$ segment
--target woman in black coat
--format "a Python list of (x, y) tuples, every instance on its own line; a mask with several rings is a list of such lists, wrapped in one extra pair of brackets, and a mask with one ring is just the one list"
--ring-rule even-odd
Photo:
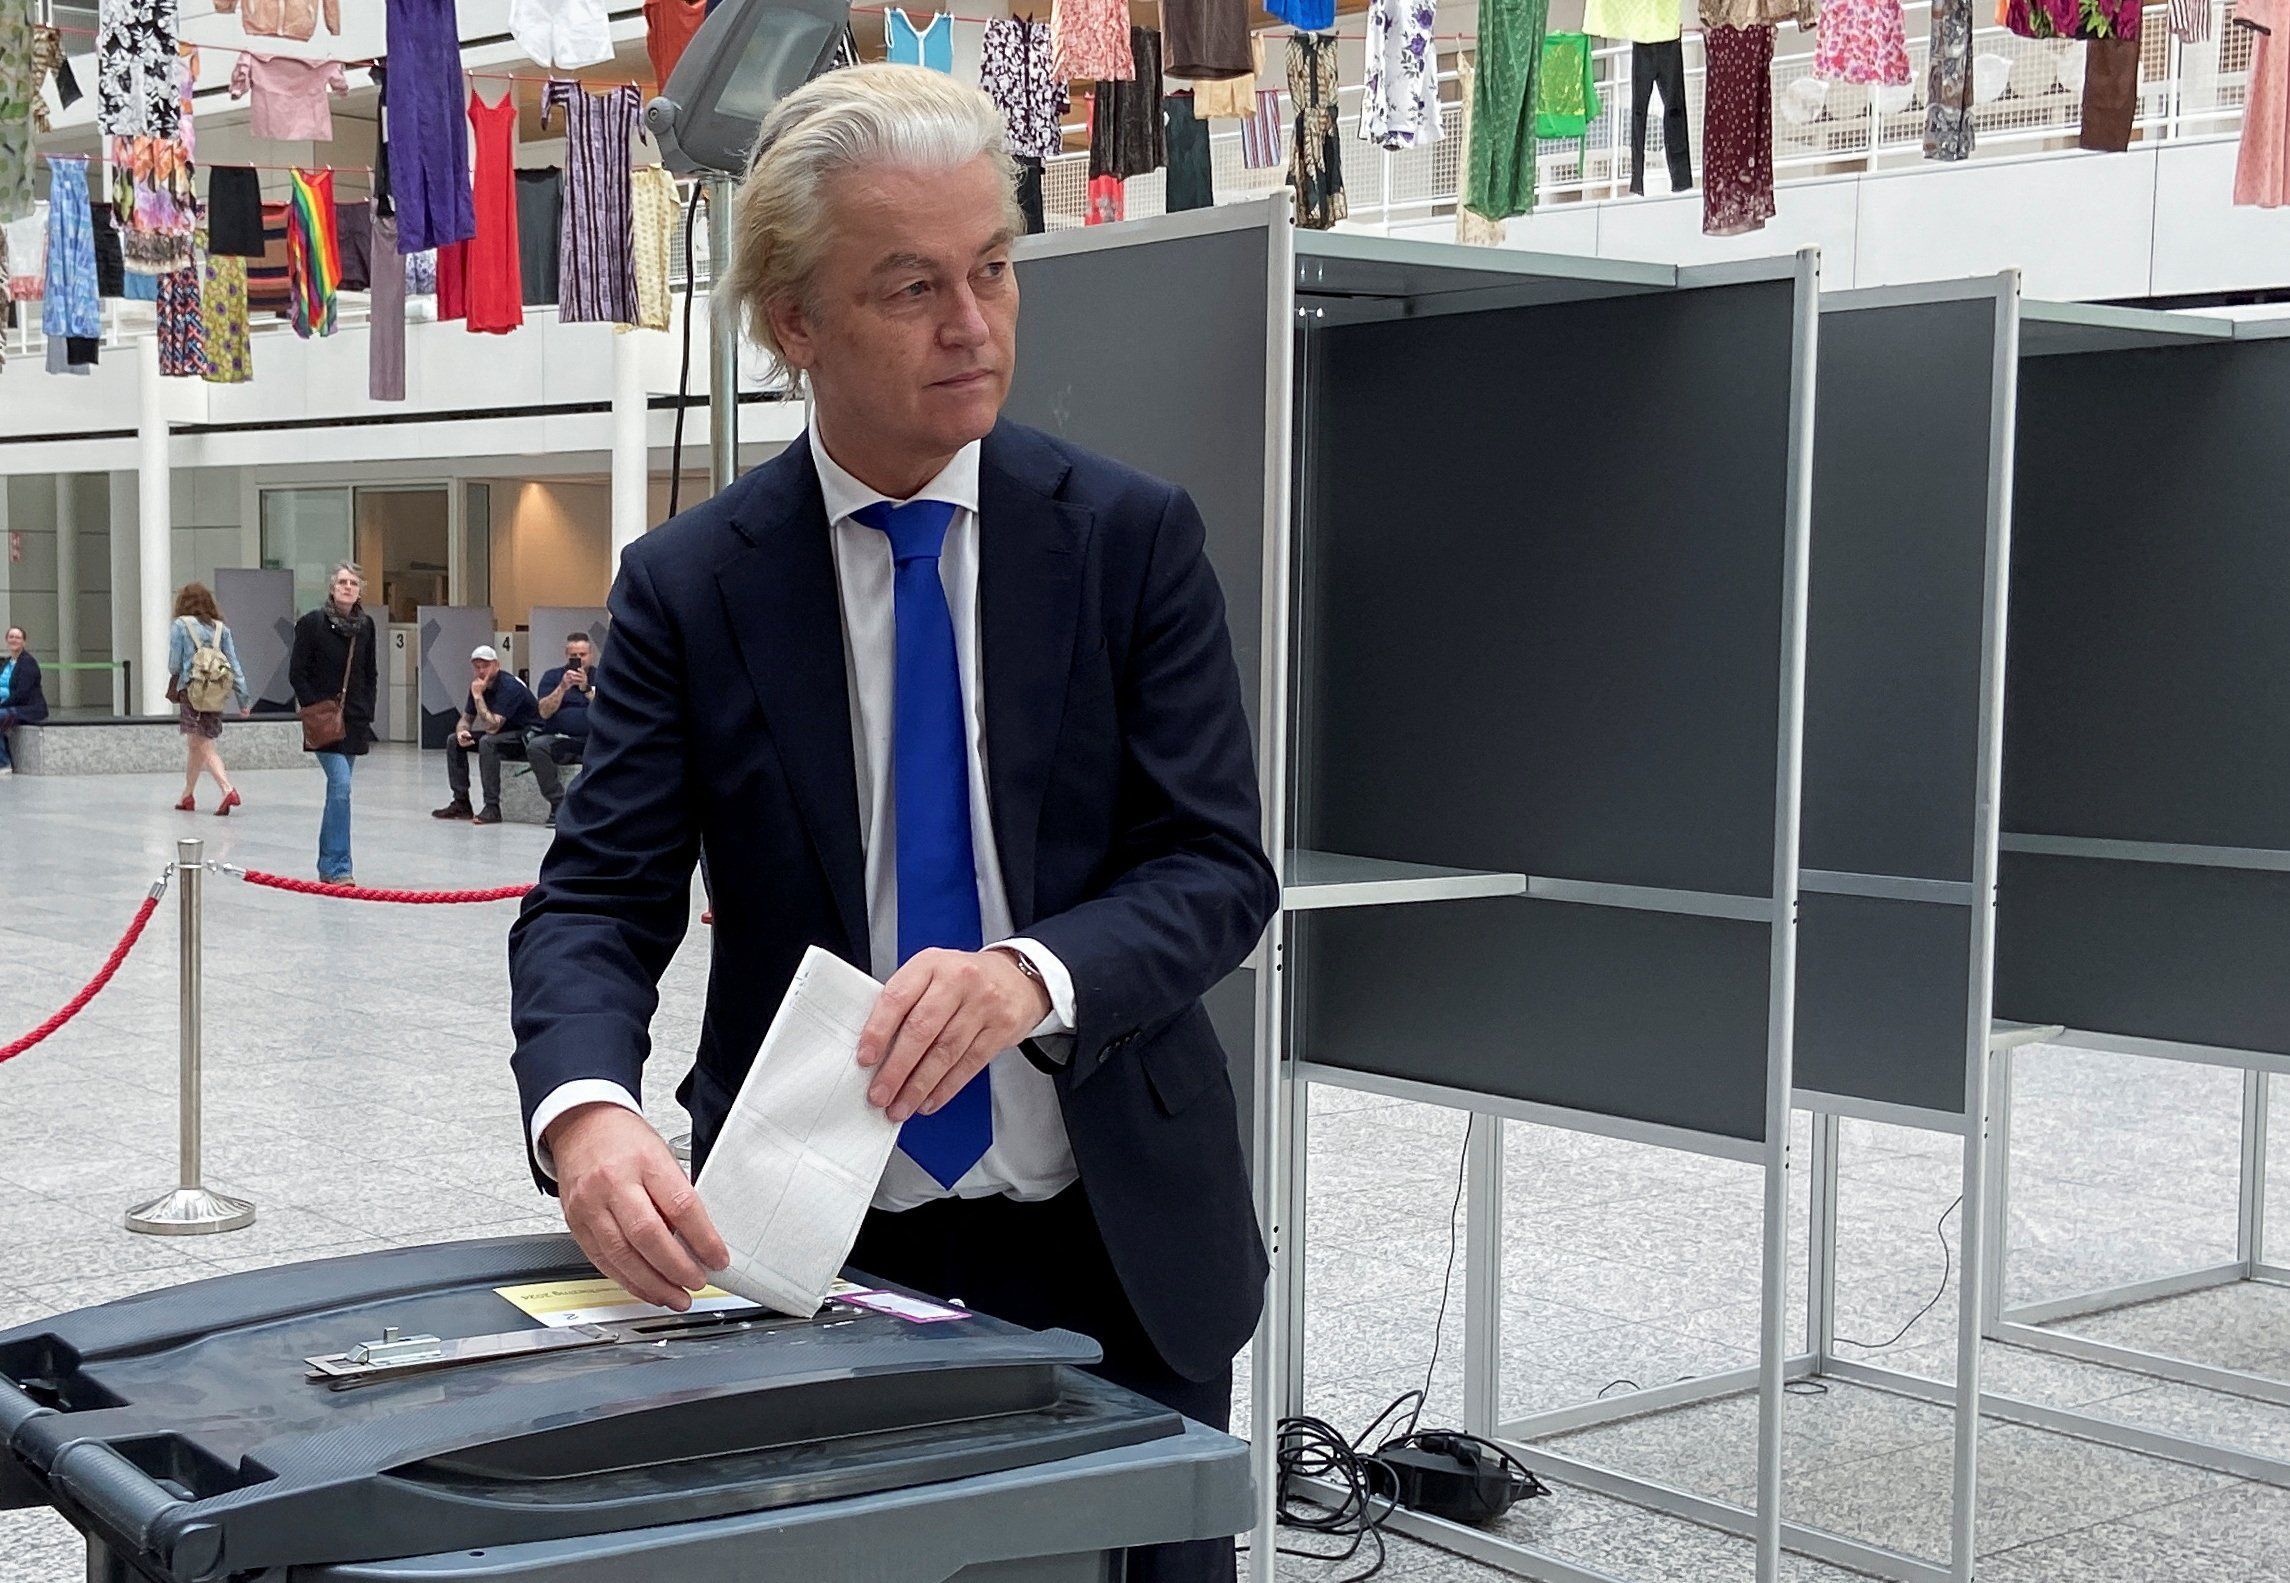
[(24, 629), (13, 625), (6, 628), (4, 648), (0, 648), (0, 774), (13, 773), (7, 734), (18, 724), (38, 724), (47, 718), (48, 709), (43, 690), (40, 665), (29, 650)]
[(354, 758), (364, 755), (371, 741), (377, 688), (377, 625), (362, 607), (362, 574), (353, 563), (341, 563), (331, 572), (328, 601), (302, 616), (296, 624), (290, 659), (290, 681), (298, 706), (341, 699), (346, 733), (340, 742), (314, 752), (328, 783), (318, 843), (318, 876), (322, 881), (353, 883), (351, 849), (351, 777)]

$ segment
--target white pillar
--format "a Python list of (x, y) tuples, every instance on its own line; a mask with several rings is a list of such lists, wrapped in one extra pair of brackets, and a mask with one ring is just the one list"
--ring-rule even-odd
[[(60, 662), (68, 664), (81, 662), (78, 614), (79, 590), (79, 550), (78, 474), (58, 474), (55, 483), (56, 505), (55, 511), (57, 607), (53, 651)], [(66, 707), (78, 706), (82, 695), (79, 671), (58, 671), (56, 697)]]
[(168, 431), (155, 337), (138, 340), (139, 380), (137, 502), (139, 593), (136, 638), (136, 709), (145, 714), (165, 714), (167, 633), (172, 592), (172, 520)]
[[(117, 471), (109, 474), (107, 531), (110, 565), (111, 597), (110, 657), (140, 666), (140, 649), (137, 639), (139, 615), (139, 590), (138, 539), (131, 529), (136, 515), (136, 476), (133, 472)], [(132, 691), (119, 690), (115, 671), (112, 708), (131, 714), (137, 711), (140, 684)]]
[(642, 378), (638, 339), (645, 331), (631, 331), (614, 335), (611, 410), (611, 490), (610, 525), (612, 574), (617, 577), (622, 552), (647, 530), (649, 471), (647, 443), (648, 401)]

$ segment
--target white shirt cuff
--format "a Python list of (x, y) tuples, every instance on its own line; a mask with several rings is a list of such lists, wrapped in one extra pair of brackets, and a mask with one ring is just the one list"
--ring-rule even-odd
[(564, 1083), (551, 1092), (535, 1110), (529, 1136), (534, 1160), (541, 1174), (553, 1183), (556, 1177), (552, 1157), (541, 1140), (551, 1124), (568, 1111), (582, 1105), (594, 1103), (614, 1104), (641, 1115), (641, 1106), (633, 1095), (619, 1083), (603, 1079), (582, 1079)]
[(1072, 1032), (1076, 1025), (1075, 993), (1069, 970), (1049, 948), (1030, 938), (1018, 937), (996, 943), (996, 948), (1013, 951), (1025, 957), (1041, 976), (1051, 1001), (1050, 1010), (1026, 1037), (1033, 1038)]

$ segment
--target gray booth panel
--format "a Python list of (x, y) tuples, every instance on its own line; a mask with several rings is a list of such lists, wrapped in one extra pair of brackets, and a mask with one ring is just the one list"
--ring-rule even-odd
[(1996, 981), (1996, 1015), (2011, 1020), (2243, 1050), (2290, 1054), (2290, 873), (2006, 853), (2000, 871)]
[(1257, 226), (1193, 236), (1174, 236), (1036, 258), (1019, 255), (1023, 302), (1017, 367), (1005, 412), (1010, 417), (1184, 486), (1204, 516), (1209, 558), (1223, 589), (1251, 727), (1258, 724), (1267, 456), (1270, 232)]
[(2281, 419), (2290, 409), (2290, 339), (2038, 359), (2022, 367), (2003, 818), (2005, 831), (2290, 850), (2290, 530), (2290, 452)]
[(1799, 907), (1794, 1080), (1795, 1087), (1960, 1115), (1965, 1108), (1972, 909), (1967, 906), (1804, 892)]
[(1585, 303), (1344, 326), (1313, 334), (1305, 416), (1305, 676), (1299, 845), (1378, 858), (1761, 897), (1771, 894), (1794, 290), (1787, 279)]
[(1298, 1049), (1311, 1062), (1753, 1141), (1763, 1136), (1767, 1045), (1767, 974), (1773, 931), (1763, 924), (1526, 899), (1499, 899), (1317, 912), (1298, 919), (1296, 945), (1308, 958)]
[[(1827, 313), (1820, 323), (1812, 541), (1809, 558), (1802, 862), (1809, 869), (1961, 881), (1972, 879), (1981, 689), (1996, 309), (1993, 296)], [(1961, 1040), (1950, 1057), (1961, 1079)]]
[(255, 710), (291, 713), (297, 705), (288, 674), (297, 613), (294, 607), (294, 573), (285, 569), (219, 568), (214, 574), (214, 594), (232, 634)]
[[(1263, 555), (1267, 496), (1270, 315), (1270, 231), (1260, 225), (1199, 235), (1158, 237), (1020, 260), (1022, 308), (1019, 355), (1006, 415), (1184, 486), (1204, 515), (1208, 555), (1222, 588), (1251, 729), (1261, 718)], [(1245, 1141), (1253, 1137), (1254, 973), (1244, 968), (1213, 988), (1206, 1001), (1227, 1053)]]

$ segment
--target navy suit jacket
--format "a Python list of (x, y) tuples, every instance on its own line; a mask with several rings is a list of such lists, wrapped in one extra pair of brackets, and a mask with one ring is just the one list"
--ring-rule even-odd
[[(1200, 997), (1251, 953), (1279, 899), (1276, 877), (1259, 844), (1260, 803), (1236, 666), (1198, 511), (1180, 489), (1007, 422), (984, 441), (980, 485), (980, 634), (991, 811), (1015, 927), (1058, 954), (1076, 986), (1075, 1054), (1055, 1080), (1082, 1184), (1126, 1293), (1170, 1366), (1203, 1380), (1225, 1367), (1256, 1325), (1265, 1271), (1226, 1065)], [(637, 1092), (659, 980), (686, 930), (691, 872), (704, 845), (717, 927), (697, 1067), (680, 1094), (694, 1119), (694, 1166), (705, 1157), (805, 948), (817, 944), (881, 976), (894, 964), (871, 963), (839, 593), (811, 448), (799, 440), (761, 469), (627, 548), (611, 599), (612, 678), (593, 703), (585, 766), (559, 816), (555, 841), (509, 938), (517, 1073), (526, 1118), (562, 1082), (607, 1077)], [(1043, 1280), (1057, 1280), (1055, 1253), (1044, 1249)]]

